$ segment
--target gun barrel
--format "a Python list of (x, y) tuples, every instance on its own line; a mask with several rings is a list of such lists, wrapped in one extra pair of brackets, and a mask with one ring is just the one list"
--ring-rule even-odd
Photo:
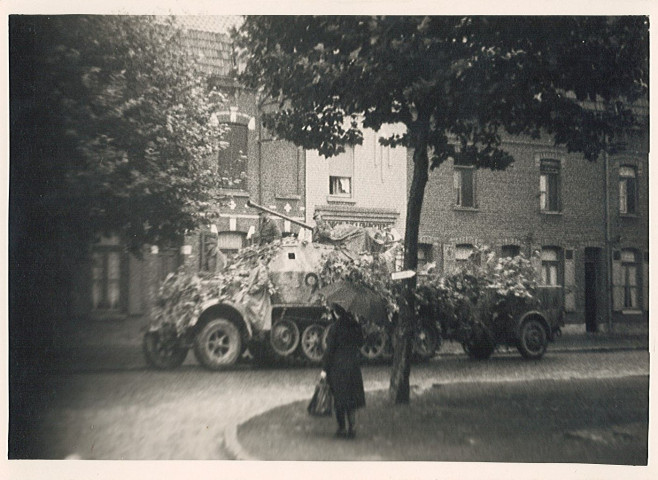
[(314, 227), (313, 227), (305, 223), (265, 207), (255, 203), (250, 200), (248, 200), (246, 204), (250, 207), (255, 208), (281, 218), (295, 224), (312, 231)]

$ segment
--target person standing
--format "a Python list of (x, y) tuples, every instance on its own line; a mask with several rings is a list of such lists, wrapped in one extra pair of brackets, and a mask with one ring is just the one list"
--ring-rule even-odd
[(255, 252), (252, 252), (247, 258), (250, 270), (249, 275), (243, 290), (240, 294), (239, 298), (247, 316), (247, 319), (256, 332), (266, 331), (271, 329), (271, 305), (270, 282), (267, 268)]
[(331, 234), (332, 228), (328, 222), (322, 218), (321, 213), (316, 211), (314, 214), (313, 218), (316, 224), (313, 230), (313, 241), (321, 243), (323, 242), (327, 242), (332, 240)]
[[(338, 429), (336, 433), (336, 437), (354, 438), (356, 434), (355, 429), (355, 409), (365, 407), (365, 395), (360, 363), (361, 359), (360, 348), (365, 343), (361, 327), (355, 317), (337, 304), (332, 304), (332, 310), (335, 320), (331, 326), (327, 338), (327, 347), (323, 360), (323, 369), (320, 376), (327, 379), (334, 401), (334, 406)], [(346, 430), (346, 419), (348, 428)]]
[(261, 212), (260, 217), (261, 215), (260, 236), (259, 234), (260, 240), (259, 244), (264, 245), (272, 242), (276, 240), (280, 240), (282, 238), (282, 234), (280, 229), (273, 219), (270, 216), (267, 212)]

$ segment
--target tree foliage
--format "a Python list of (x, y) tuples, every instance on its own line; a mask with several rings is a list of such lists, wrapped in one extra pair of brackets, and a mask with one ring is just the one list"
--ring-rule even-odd
[[(405, 236), (405, 269), (416, 269), (420, 215), (429, 170), (452, 158), (456, 164), (503, 170), (514, 160), (504, 148), (503, 133), (537, 137), (545, 133), (570, 151), (582, 152), (587, 160), (597, 159), (617, 130), (636, 123), (630, 105), (648, 92), (648, 20), (643, 17), (504, 17), (323, 16), (273, 17), (248, 17), (235, 35), (236, 43), (244, 49), (243, 83), (278, 101), (281, 109), (265, 117), (265, 125), (282, 137), (329, 157), (362, 140), (361, 128), (377, 129), (385, 123), (403, 123), (407, 132), (379, 140), (382, 144), (412, 147), (414, 166), (407, 209)], [(413, 329), (413, 279), (408, 283), (396, 333), (396, 349), (391, 380), (391, 398), (397, 403), (409, 402), (410, 346)]]
[(12, 160), (16, 181), (32, 192), (30, 209), (61, 219), (62, 226), (84, 246), (90, 235), (112, 231), (123, 236), (135, 252), (145, 243), (161, 244), (198, 225), (200, 216), (207, 209), (217, 171), (217, 161), (211, 157), (220, 147), (222, 129), (213, 121), (213, 113), (221, 106), (222, 96), (215, 90), (209, 90), (207, 79), (182, 41), (183, 32), (168, 19), (135, 16), (41, 16), (37, 17), (12, 17), (12, 104), (12, 135), (22, 149)]
[[(267, 117), (266, 123), (281, 135), (307, 148), (317, 148), (322, 155), (331, 156), (343, 150), (345, 144), (361, 142), (361, 127), (377, 129), (386, 123), (402, 123), (411, 128), (404, 134), (385, 139), (384, 143), (416, 146), (413, 126), (422, 123), (429, 133), (427, 142), (435, 166), (451, 156), (457, 163), (502, 169), (513, 160), (501, 148), (501, 131), (538, 136), (543, 130), (571, 150), (583, 152), (588, 159), (594, 159), (605, 147), (605, 135), (612, 135), (620, 123), (629, 124), (632, 119), (628, 105), (645, 93), (648, 82), (646, 19), (638, 17), (607, 18), (603, 17), (303, 17), (248, 17), (236, 38), (245, 49), (246, 69), (242, 79), (249, 86), (261, 88), (265, 94), (280, 101), (281, 109)], [(590, 109), (584, 100), (603, 100), (602, 109)]]
[(214, 109), (219, 108), (220, 95), (208, 90), (206, 78), (181, 41), (182, 32), (164, 18), (128, 16), (34, 16), (14, 15), (9, 17), (10, 63), (10, 195), (9, 203), (10, 335), (12, 401), (20, 406), (22, 386), (32, 384), (23, 378), (53, 361), (47, 357), (62, 330), (60, 324), (73, 319), (72, 297), (81, 296), (71, 280), (90, 266), (84, 264), (91, 243), (101, 234), (116, 232), (134, 253), (145, 243), (165, 244), (199, 224), (214, 195), (210, 189), (217, 166), (210, 163), (210, 155), (218, 149), (223, 130), (212, 122)]

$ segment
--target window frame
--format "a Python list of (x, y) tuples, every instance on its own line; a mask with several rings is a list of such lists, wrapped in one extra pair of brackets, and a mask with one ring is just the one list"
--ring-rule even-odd
[(559, 213), (562, 211), (561, 198), (561, 173), (562, 167), (560, 159), (550, 158), (540, 158), (540, 183), (539, 187), (540, 213)]
[[(117, 246), (104, 245), (102, 246), (94, 246), (91, 253), (91, 294), (90, 298), (91, 306), (91, 311), (98, 314), (106, 313), (108, 314), (123, 313), (125, 309), (125, 293), (123, 287), (124, 262), (122, 248)], [(110, 255), (115, 255), (118, 261), (116, 278), (110, 278), (110, 270), (109, 259)], [(109, 304), (110, 291), (109, 290), (111, 282), (116, 285), (116, 291), (118, 295), (116, 303), (116, 307), (112, 308)], [(96, 256), (101, 256), (101, 278), (96, 278)], [(99, 302), (95, 301), (96, 284), (100, 284), (101, 294), (101, 298)], [(107, 307), (100, 306), (104, 303), (108, 303)]]
[[(520, 255), (521, 251), (520, 245), (514, 244), (505, 244), (500, 247), (500, 254), (501, 258), (513, 258)], [(515, 252), (514, 255), (509, 255), (509, 250), (513, 250)]]
[[(454, 165), (453, 172), (454, 205), (458, 208), (469, 209), (477, 209), (476, 179), (476, 170), (474, 166)], [(471, 205), (464, 205), (464, 174), (467, 170), (470, 174), (471, 196), (470, 194)]]
[[(353, 194), (353, 182), (351, 176), (339, 175), (329, 175), (329, 196), (337, 198), (352, 198)], [(336, 185), (339, 185), (341, 179), (347, 179), (349, 182), (349, 192), (345, 193), (340, 192), (338, 193), (335, 192), (334, 181), (337, 181)]]
[(417, 260), (417, 269), (420, 269), (426, 265), (432, 262), (432, 244), (426, 243), (418, 243)]
[[(217, 154), (218, 182), (219, 188), (229, 190), (247, 190), (247, 186), (249, 149), (249, 125), (235, 122), (223, 122), (222, 124), (230, 130), (222, 140), (227, 141), (227, 136), (229, 145), (226, 149), (221, 149)], [(232, 150), (232, 142), (235, 138), (231, 136), (238, 130), (243, 131), (244, 141), (244, 150), (240, 154), (236, 152), (236, 158), (229, 159), (229, 163), (239, 163), (236, 161), (239, 157), (241, 163), (240, 166), (245, 175), (241, 182), (237, 184), (224, 183), (222, 175), (222, 169), (221, 167), (223, 156), (227, 151)], [(229, 182), (233, 179), (228, 179)]]
[[(473, 254), (475, 250), (475, 246), (472, 244), (468, 244), (459, 244), (455, 245), (454, 255), (454, 259), (455, 265), (459, 267), (467, 264), (470, 258)], [(464, 252), (468, 250), (469, 251), (467, 256), (460, 258), (459, 252)]]
[[(619, 169), (619, 214), (624, 215), (633, 216), (637, 215), (638, 205), (638, 170), (636, 166), (632, 165), (621, 165)], [(633, 185), (633, 191), (629, 194), (629, 184)], [(632, 200), (632, 210), (629, 210), (629, 200)], [(624, 170), (629, 171), (633, 174), (623, 174)]]
[[(218, 250), (228, 257), (235, 255), (239, 250), (245, 247), (246, 243), (246, 236), (245, 232), (229, 230), (227, 231), (221, 231), (217, 233), (216, 238)], [(233, 240), (239, 240), (239, 245), (232, 245), (229, 247), (226, 246)]]
[[(620, 254), (622, 282), (621, 286), (623, 290), (622, 304), (622, 310), (631, 311), (637, 311), (641, 309), (642, 298), (641, 297), (640, 272), (641, 264), (638, 258), (638, 252), (633, 249), (623, 249)], [(634, 284), (630, 284), (631, 269), (634, 269)], [(631, 261), (625, 259), (625, 254), (629, 254), (634, 257)], [(635, 293), (634, 297), (632, 294), (633, 290)]]
[[(564, 284), (563, 274), (564, 262), (563, 250), (559, 247), (550, 246), (546, 246), (541, 249), (540, 259), (541, 261), (541, 269), (540, 274), (541, 284), (545, 286), (563, 286)], [(545, 254), (555, 253), (555, 258), (545, 258)], [(551, 283), (552, 276), (551, 272), (555, 272), (555, 283)]]

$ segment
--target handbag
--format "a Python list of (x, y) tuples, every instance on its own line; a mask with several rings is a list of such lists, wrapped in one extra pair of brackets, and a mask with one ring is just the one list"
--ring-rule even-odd
[(315, 416), (329, 416), (332, 414), (333, 404), (333, 397), (331, 393), (329, 385), (326, 379), (322, 378), (317, 384), (313, 395), (308, 405), (307, 410), (310, 415)]

